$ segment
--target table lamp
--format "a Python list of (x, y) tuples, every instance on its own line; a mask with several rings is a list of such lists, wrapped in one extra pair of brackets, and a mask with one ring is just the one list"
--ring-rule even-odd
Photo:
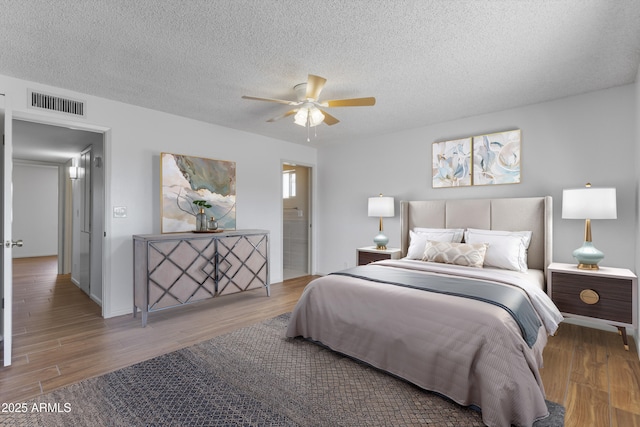
[(394, 197), (386, 197), (381, 194), (377, 197), (370, 197), (368, 200), (368, 217), (380, 217), (379, 226), (379, 233), (375, 236), (373, 240), (376, 245), (376, 249), (384, 251), (389, 240), (383, 233), (383, 217), (394, 217)]
[(584, 188), (563, 190), (562, 213), (562, 219), (585, 219), (585, 241), (581, 247), (573, 251), (573, 255), (578, 262), (578, 268), (588, 270), (598, 270), (598, 262), (604, 258), (604, 254), (593, 246), (592, 242), (591, 225), (591, 219), (617, 219), (616, 194), (616, 188), (594, 188), (588, 183)]

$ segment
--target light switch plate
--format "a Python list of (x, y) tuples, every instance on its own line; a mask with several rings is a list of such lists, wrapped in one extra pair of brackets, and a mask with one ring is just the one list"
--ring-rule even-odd
[(113, 217), (116, 218), (126, 218), (127, 216), (127, 207), (125, 206), (114, 206), (113, 211)]

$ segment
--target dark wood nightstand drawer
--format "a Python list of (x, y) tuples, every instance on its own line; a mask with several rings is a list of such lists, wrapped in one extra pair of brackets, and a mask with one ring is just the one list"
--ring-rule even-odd
[[(558, 272), (552, 272), (552, 299), (560, 311), (585, 316), (631, 324), (633, 320), (632, 295), (633, 285), (632, 280), (627, 279), (597, 276), (571, 274)], [(586, 290), (593, 290), (597, 296), (597, 302), (589, 304), (581, 300), (580, 293)]]
[(391, 254), (382, 252), (380, 253), (360, 251), (358, 253), (358, 265), (365, 265), (375, 261), (391, 259)]
[(401, 259), (401, 250), (398, 248), (377, 249), (374, 245), (369, 247), (362, 247), (357, 249), (357, 265), (365, 265), (375, 261)]

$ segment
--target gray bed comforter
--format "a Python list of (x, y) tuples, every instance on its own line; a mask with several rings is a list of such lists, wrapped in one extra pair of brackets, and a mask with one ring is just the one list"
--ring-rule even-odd
[[(548, 415), (543, 386), (539, 372), (542, 365), (542, 352), (547, 340), (547, 334), (555, 332), (540, 326), (535, 344), (530, 348), (524, 340), (520, 329), (513, 317), (502, 308), (482, 301), (398, 286), (373, 283), (364, 279), (338, 275), (329, 275), (312, 281), (305, 289), (292, 314), (286, 334), (289, 338), (301, 336), (321, 343), (336, 351), (350, 356), (405, 379), (424, 389), (440, 393), (463, 405), (474, 405), (482, 409), (483, 422), (489, 426), (530, 426), (536, 420)], [(545, 307), (540, 313), (542, 325), (556, 324), (563, 318), (549, 301), (544, 301), (544, 292), (535, 292), (531, 299), (541, 299)], [(391, 268), (409, 268), (430, 275), (443, 273), (430, 271), (430, 263), (405, 263), (401, 261), (385, 261), (376, 263)], [(550, 311), (554, 320), (548, 320), (549, 314), (543, 311)]]

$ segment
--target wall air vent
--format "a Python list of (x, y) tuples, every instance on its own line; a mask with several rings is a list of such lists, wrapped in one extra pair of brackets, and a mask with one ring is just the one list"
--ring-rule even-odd
[(28, 90), (28, 105), (33, 108), (41, 109), (72, 115), (78, 117), (85, 117), (85, 103), (86, 102), (72, 99), (30, 90)]

